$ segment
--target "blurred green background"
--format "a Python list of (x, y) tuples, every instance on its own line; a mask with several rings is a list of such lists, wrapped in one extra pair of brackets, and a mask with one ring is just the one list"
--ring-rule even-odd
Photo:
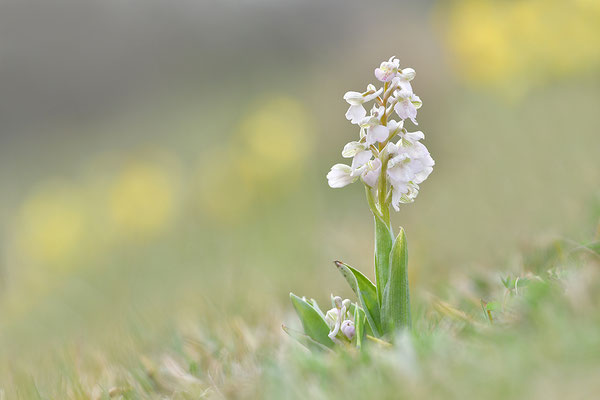
[(326, 300), (331, 292), (350, 294), (331, 263), (338, 258), (372, 274), (372, 223), (361, 186), (330, 190), (324, 177), (332, 164), (342, 162), (341, 148), (359, 133), (343, 118), (347, 106), (341, 96), (374, 81), (373, 68), (393, 55), (418, 72), (413, 87), (424, 103), (418, 119), (437, 166), (414, 204), (404, 206), (393, 221), (405, 228), (409, 239), (411, 285), (416, 296), (470, 273), (520, 268), (519, 249), (525, 242), (561, 235), (577, 240), (593, 237), (599, 219), (600, 145), (600, 2), (596, 0), (483, 0), (374, 2), (269, 0), (223, 1), (5, 1), (0, 4), (0, 347), (3, 363), (13, 368), (66, 343), (111, 349), (116, 356), (160, 341), (181, 317), (212, 321), (240, 316), (249, 323), (280, 323), (267, 317), (289, 312), (288, 291)]

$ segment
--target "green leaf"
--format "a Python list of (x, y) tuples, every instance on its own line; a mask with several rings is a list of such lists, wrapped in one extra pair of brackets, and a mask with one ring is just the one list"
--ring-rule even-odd
[(393, 332), (398, 329), (411, 327), (410, 307), (407, 264), (407, 247), (405, 234), (403, 229), (401, 228), (392, 248), (389, 279), (384, 291), (381, 320), (384, 332), (388, 334)]
[(599, 255), (600, 255), (600, 241), (596, 241), (583, 246), (590, 250), (594, 252)]
[(302, 323), (305, 334), (307, 335), (317, 342), (328, 347), (333, 347), (334, 343), (328, 336), (329, 332), (330, 332), (329, 327), (324, 319), (318, 311), (310, 304), (305, 300), (291, 293), (290, 294), (290, 298), (295, 309)]
[(308, 302), (320, 315), (323, 319), (325, 319), (325, 315), (319, 307), (317, 302), (316, 301), (316, 300), (311, 298)]
[(482, 299), (480, 301), (485, 318), (491, 323), (495, 323), (492, 315), (492, 311), (498, 310), (500, 306), (498, 302), (487, 302)]
[(347, 281), (354, 292), (357, 296), (365, 314), (370, 327), (375, 336), (381, 336), (382, 330), (381, 331), (380, 309), (377, 297), (377, 291), (375, 285), (359, 271), (348, 265), (339, 261), (335, 261), (335, 265)]
[(282, 328), (288, 335), (296, 340), (301, 344), (310, 350), (314, 350), (332, 352), (331, 349), (316, 341), (309, 336), (304, 334), (303, 333), (290, 328), (282, 324)]
[(365, 327), (366, 317), (364, 310), (357, 306), (354, 306), (354, 323), (355, 327), (356, 347), (359, 349), (361, 349), (366, 338), (366, 331)]
[(382, 219), (375, 215), (375, 276), (376, 280), (378, 301), (380, 306), (383, 304), (383, 293), (390, 275), (390, 254), (392, 250), (393, 242), (393, 235), (389, 227)]

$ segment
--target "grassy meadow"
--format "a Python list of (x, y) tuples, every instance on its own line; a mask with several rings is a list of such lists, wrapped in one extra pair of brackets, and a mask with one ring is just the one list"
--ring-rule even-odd
[[(8, 33), (0, 36), (1, 81), (6, 83), (0, 99), (0, 399), (272, 399), (387, 398), (592, 399), (600, 392), (600, 104), (600, 8), (597, 1), (507, 0), (383, 3), (221, 2), (132, 2), (128, 7), (111, 2), (0, 4), (0, 24)], [(408, 238), (413, 327), (389, 347), (372, 343), (362, 352), (310, 353), (283, 332), (281, 326), (301, 327), (288, 298), (290, 292), (327, 304), (331, 294), (354, 298), (332, 261), (343, 260), (373, 277), (373, 222), (361, 187), (329, 189), (325, 176), (333, 163), (343, 162), (338, 150), (357, 133), (344, 117), (347, 105), (341, 98), (347, 90), (361, 90), (373, 80), (372, 67), (393, 54), (418, 72), (414, 85), (424, 103), (418, 122), (437, 166), (416, 200), (393, 215), (393, 225), (404, 227)]]

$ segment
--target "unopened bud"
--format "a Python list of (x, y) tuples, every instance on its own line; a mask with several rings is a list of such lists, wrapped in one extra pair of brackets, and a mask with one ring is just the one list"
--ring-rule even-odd
[(342, 322), (340, 329), (345, 336), (350, 340), (352, 340), (355, 335), (355, 328), (354, 323), (350, 320), (346, 320)]
[(339, 296), (335, 296), (333, 300), (336, 307), (336, 308), (340, 309), (342, 306), (342, 298)]

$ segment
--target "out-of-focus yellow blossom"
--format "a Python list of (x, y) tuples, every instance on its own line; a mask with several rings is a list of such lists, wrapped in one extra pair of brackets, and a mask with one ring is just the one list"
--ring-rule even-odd
[(123, 169), (118, 175), (109, 190), (108, 206), (110, 219), (120, 233), (131, 234), (153, 234), (164, 228), (174, 215), (175, 207), (175, 183), (174, 178), (168, 169), (158, 164), (147, 162), (134, 162)]
[(27, 260), (48, 264), (60, 269), (69, 266), (69, 262), (78, 251), (86, 230), (86, 224), (89, 220), (88, 211), (81, 193), (78, 188), (65, 182), (52, 181), (36, 187), (23, 204), (17, 218), (16, 225), (16, 247)]
[(441, 3), (437, 15), (444, 25), (445, 38), (458, 74), (468, 82), (476, 86), (486, 87), (508, 95), (520, 94), (534, 86), (546, 84), (560, 78), (568, 78), (576, 74), (588, 73), (600, 70), (600, 2), (596, 0), (521, 0), (505, 1), (483, 0), (456, 0), (448, 3)]
[(230, 138), (217, 149), (208, 149), (202, 154), (199, 166), (198, 185), (200, 203), (205, 213), (222, 221), (233, 222), (252, 209), (258, 196), (270, 195), (284, 190), (301, 169), (301, 165), (309, 154), (311, 143), (308, 114), (301, 102), (290, 97), (274, 95), (265, 97), (248, 108), (248, 112)]
[(308, 154), (311, 142), (310, 130), (308, 124), (308, 113), (300, 102), (290, 97), (273, 96), (256, 106), (252, 106), (246, 117), (241, 121), (238, 131), (234, 134), (234, 139), (241, 148), (237, 149), (239, 156), (235, 158), (243, 178), (253, 184), (270, 181), (281, 177), (293, 169), (297, 169), (299, 163), (303, 161)]

